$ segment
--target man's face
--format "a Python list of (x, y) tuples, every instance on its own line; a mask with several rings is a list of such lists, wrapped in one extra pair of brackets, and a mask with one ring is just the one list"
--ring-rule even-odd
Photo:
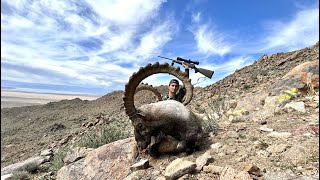
[(171, 83), (169, 86), (169, 91), (173, 93), (176, 93), (179, 88), (179, 85), (175, 83)]

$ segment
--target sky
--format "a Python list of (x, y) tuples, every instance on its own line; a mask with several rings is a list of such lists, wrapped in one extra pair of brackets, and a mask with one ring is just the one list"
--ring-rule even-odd
[[(242, 68), (251, 64), (265, 54), (272, 54), (280, 52), (288, 52), (312, 46), (319, 41), (319, 0), (244, 0), (240, 1), (228, 0), (101, 0), (1, 0), (1, 87), (37, 92), (104, 95), (116, 90), (123, 90), (131, 75), (141, 67), (157, 62), (171, 64), (170, 60), (157, 57), (162, 56), (175, 59), (179, 57), (201, 62), (198, 67), (214, 71), (214, 76), (210, 79), (190, 69), (190, 80), (194, 86), (205, 87), (214, 83)], [(157, 74), (146, 78), (143, 82), (155, 86), (168, 84), (172, 76), (167, 74)], [(178, 66), (183, 70), (182, 66), (174, 64)]]

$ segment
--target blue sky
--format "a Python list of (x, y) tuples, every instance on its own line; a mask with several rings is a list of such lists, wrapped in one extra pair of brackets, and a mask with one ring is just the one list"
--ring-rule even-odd
[[(314, 45), (319, 39), (319, 2), (315, 0), (244, 0), (240, 1), (230, 0), (133, 0), (103, 0), (99, 1), (89, 0), (1, 0), (1, 86), (30, 91), (93, 94), (106, 94), (115, 90), (122, 90), (129, 77), (141, 67), (157, 61), (162, 63), (171, 62), (157, 57), (159, 55), (174, 59), (178, 57), (200, 61), (199, 67), (216, 71), (211, 80), (191, 70), (189, 75), (194, 85), (204, 87), (210, 85), (232, 73), (236, 70), (251, 64), (263, 55), (296, 50)], [(149, 76), (144, 82), (155, 86), (168, 83), (172, 76), (164, 74)]]

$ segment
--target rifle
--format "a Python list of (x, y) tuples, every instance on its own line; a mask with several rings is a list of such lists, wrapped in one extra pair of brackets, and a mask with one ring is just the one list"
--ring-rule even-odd
[(189, 67), (195, 70), (195, 73), (199, 72), (205, 76), (211, 79), (213, 74), (214, 74), (214, 71), (209, 70), (201, 68), (198, 68), (194, 65), (199, 65), (199, 62), (197, 61), (188, 60), (178, 57), (177, 56), (177, 60), (172, 59), (161, 56), (158, 56), (158, 57), (170, 60), (172, 61), (171, 66), (173, 66), (175, 62), (176, 63), (177, 63), (181, 65), (183, 64), (183, 62), (187, 63)]

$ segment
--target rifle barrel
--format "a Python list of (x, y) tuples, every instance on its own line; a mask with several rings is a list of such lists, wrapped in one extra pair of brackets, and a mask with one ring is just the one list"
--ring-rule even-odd
[(159, 56), (158, 57), (170, 60), (175, 61), (174, 59), (166, 58), (168, 57)]

